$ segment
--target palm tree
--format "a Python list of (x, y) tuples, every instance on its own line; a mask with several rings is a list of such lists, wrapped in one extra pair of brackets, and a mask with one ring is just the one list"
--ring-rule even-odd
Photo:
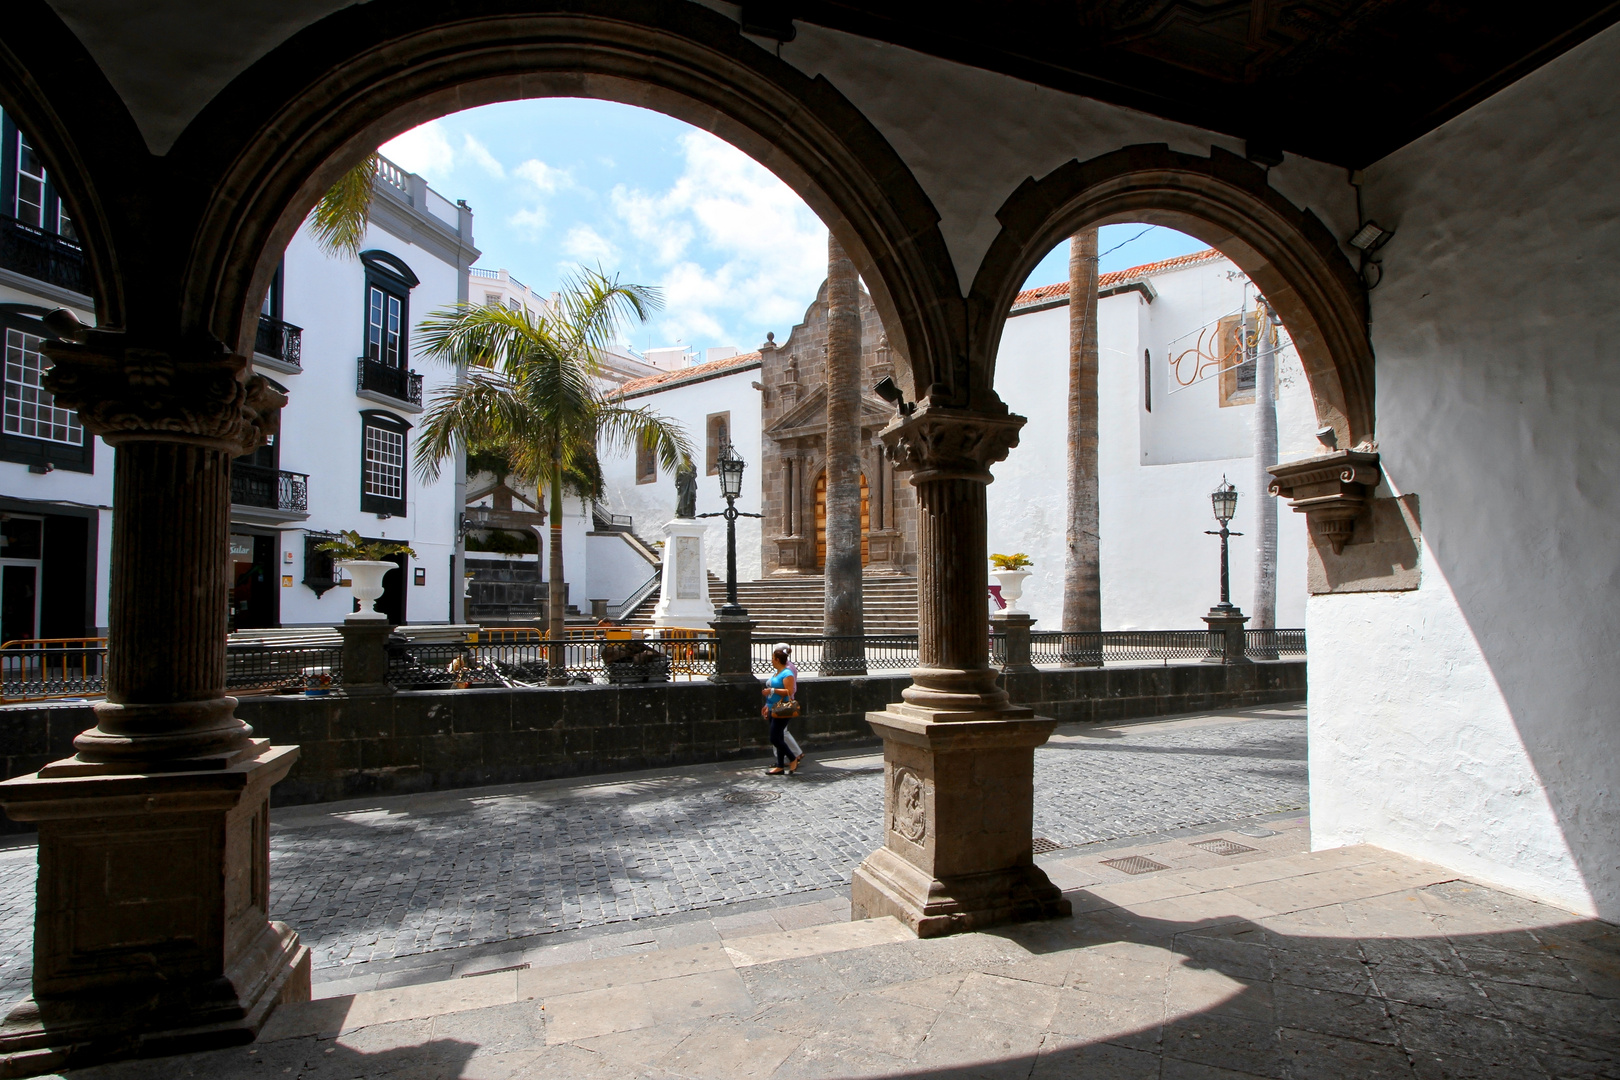
[[(1098, 461), (1098, 231), (1094, 228), (1076, 234), (1070, 240), (1070, 359), (1069, 363), (1066, 551), (1062, 627), (1065, 634), (1098, 633), (1101, 629)], [(1073, 637), (1065, 637), (1064, 662), (1087, 665), (1101, 664), (1100, 650), (1081, 648)]]
[(311, 228), (318, 246), (329, 256), (356, 256), (360, 253), (369, 219), (369, 214), (379, 162), (379, 156), (374, 152), (347, 173), (325, 193), (310, 215)]
[(824, 658), (839, 662), (838, 672), (864, 674), (862, 570), (860, 506), (861, 502), (860, 422), (861, 330), (858, 277), (854, 265), (834, 235), (829, 233), (829, 249), (826, 371), (827, 395), (825, 448), (826, 498), (824, 589), (824, 634), (846, 639), (824, 645)]
[[(417, 471), (426, 481), (437, 478), (442, 463), (462, 448), (500, 448), (518, 477), (544, 488), (549, 496), (550, 533), (548, 615), (552, 642), (562, 640), (565, 597), (563, 590), (562, 517), (564, 489), (591, 486), (597, 452), (632, 453), (639, 445), (654, 449), (666, 470), (691, 462), (692, 447), (683, 429), (650, 409), (629, 407), (607, 396), (598, 386), (599, 358), (628, 316), (642, 322), (661, 303), (656, 289), (611, 280), (600, 271), (585, 270), (566, 283), (551, 305), (536, 314), (502, 308), (464, 305), (435, 312), (418, 327), (424, 354), (456, 367), (465, 377), (432, 395), (416, 448)], [(549, 680), (566, 681), (560, 645), (553, 645)]]

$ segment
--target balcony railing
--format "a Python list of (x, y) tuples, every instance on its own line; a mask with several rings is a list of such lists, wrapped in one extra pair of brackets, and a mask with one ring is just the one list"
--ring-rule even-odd
[(422, 405), (422, 376), (418, 373), (367, 358), (362, 356), (358, 361), (357, 389), (376, 393), (418, 406)]
[(85, 259), (82, 250), (78, 245), (9, 216), (0, 216), (0, 265), (37, 280), (79, 293), (88, 295), (90, 289)]
[(240, 461), (233, 463), (231, 473), (232, 504), (295, 512), (308, 512), (307, 475), (252, 465)]
[(255, 352), (290, 365), (301, 367), (301, 328), (277, 319), (261, 315), (258, 322), (255, 344)]

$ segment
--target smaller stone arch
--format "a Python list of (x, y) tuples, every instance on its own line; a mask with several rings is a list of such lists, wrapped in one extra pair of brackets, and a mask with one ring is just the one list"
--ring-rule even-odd
[(1319, 423), (1333, 428), (1341, 448), (1373, 442), (1375, 434), (1374, 359), (1367, 328), (1367, 300), (1358, 276), (1325, 225), (1309, 211), (1299, 209), (1269, 185), (1264, 170), (1216, 146), (1207, 159), (1173, 151), (1163, 144), (1131, 146), (1084, 162), (1070, 161), (1040, 180), (1027, 179), (997, 213), (1002, 226), (976, 276), (968, 302), (970, 364), (975, 389), (992, 387), (996, 353), (1011, 304), (1027, 275), (1056, 244), (1083, 228), (1126, 221), (1165, 225), (1211, 244), (1247, 273), (1279, 312), (1298, 350), (1310, 384)]

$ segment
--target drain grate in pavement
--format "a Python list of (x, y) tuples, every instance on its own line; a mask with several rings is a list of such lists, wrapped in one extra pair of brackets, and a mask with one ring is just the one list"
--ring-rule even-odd
[(1192, 842), (1190, 845), (1221, 856), (1230, 856), (1258, 850), (1223, 838), (1214, 838), (1207, 840)]
[(1249, 824), (1234, 826), (1234, 831), (1252, 838), (1264, 838), (1281, 835), (1279, 831), (1268, 829), (1258, 825)]
[(463, 979), (530, 969), (531, 965), (528, 961), (523, 963), (476, 972), (464, 973), (459, 977)]
[(1134, 855), (1110, 860), (1102, 860), (1102, 864), (1127, 874), (1134, 875), (1169, 869), (1167, 865), (1159, 863), (1143, 856)]
[(725, 802), (736, 805), (761, 805), (776, 801), (781, 798), (781, 793), (776, 792), (749, 790), (736, 790), (725, 793), (723, 797)]
[(1037, 855), (1051, 852), (1059, 849), (1063, 846), (1047, 838), (1038, 837), (1033, 839), (1032, 844), (1032, 854)]

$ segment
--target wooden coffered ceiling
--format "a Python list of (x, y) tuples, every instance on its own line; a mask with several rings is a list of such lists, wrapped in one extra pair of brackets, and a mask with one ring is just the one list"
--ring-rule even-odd
[(1438, 125), (1617, 20), (1618, 0), (1575, 0), (1546, 7), (1479, 0), (957, 0), (947, 3), (906, 0), (789, 0), (744, 7), (766, 17), (819, 24), (1249, 139), (1252, 152), (1281, 149), (1348, 166), (1366, 165)]

